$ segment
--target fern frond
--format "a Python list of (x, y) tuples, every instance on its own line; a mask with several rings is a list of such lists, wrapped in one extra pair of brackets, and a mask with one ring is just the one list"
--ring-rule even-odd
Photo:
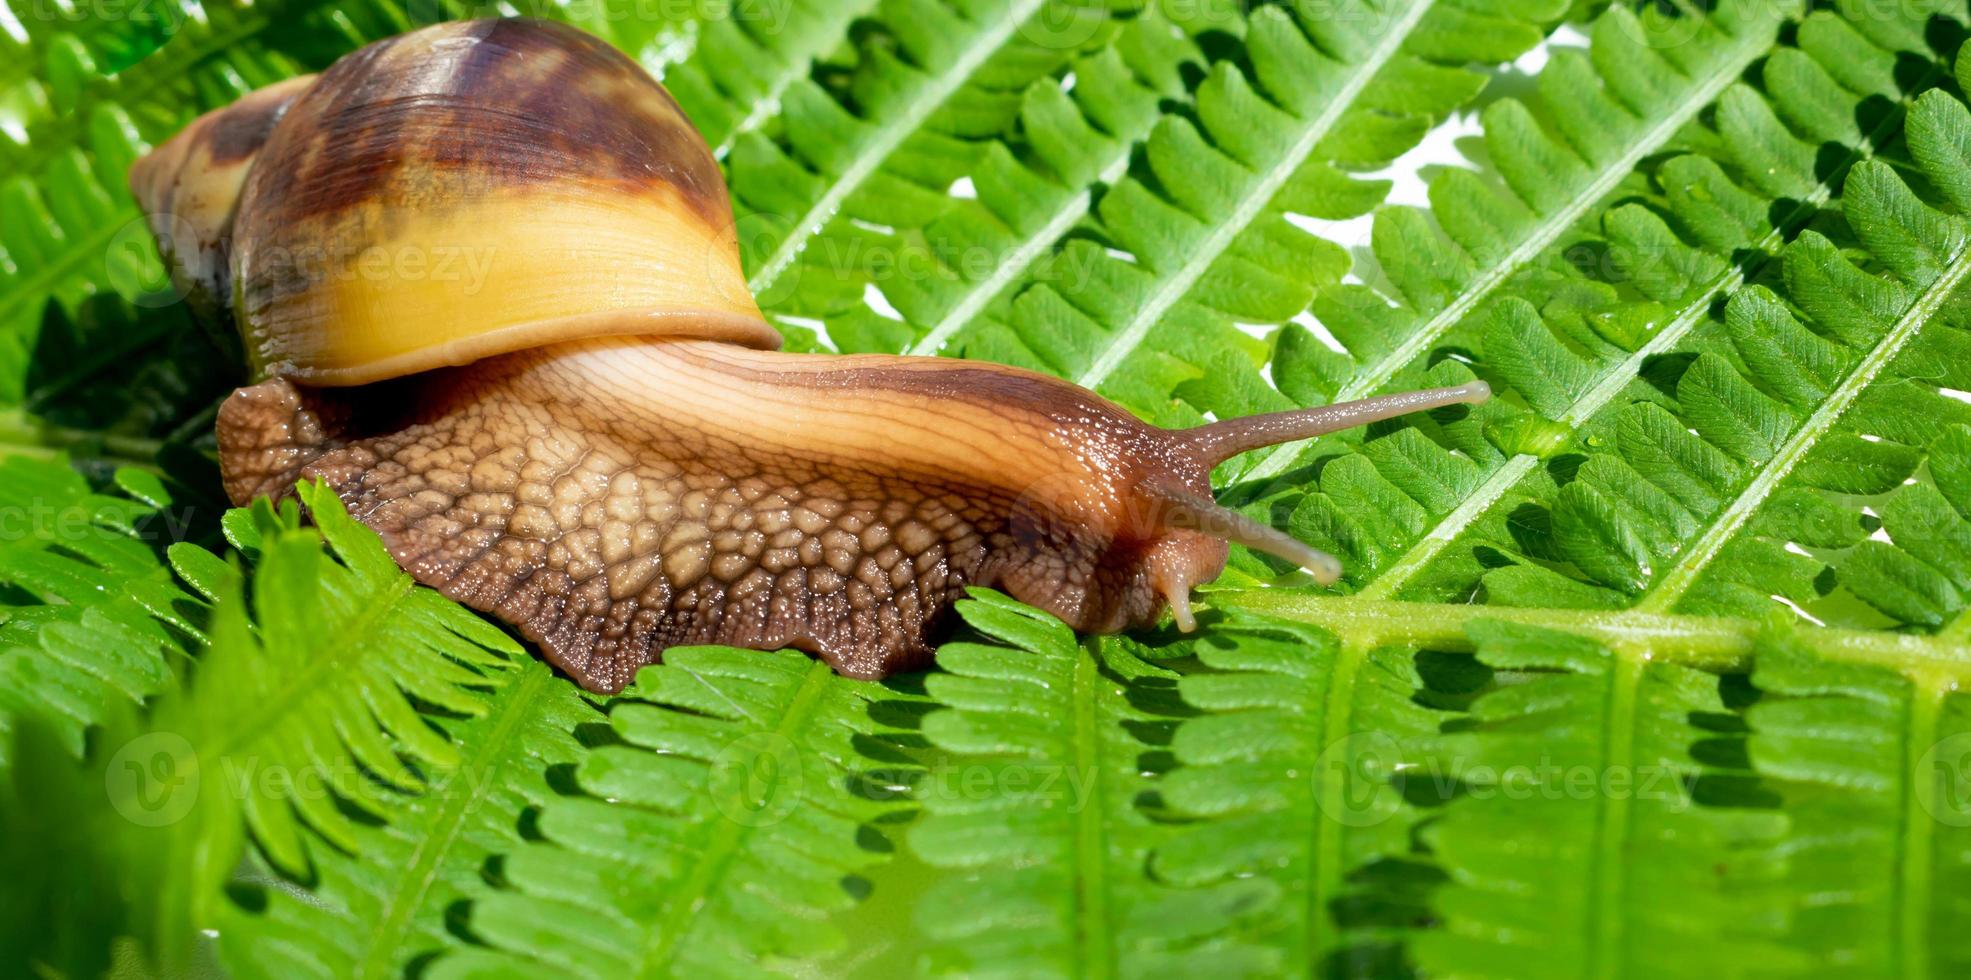
[[(1397, 674), (1428, 669), (1439, 680), (1396, 684), (1448, 708), (1453, 690), (1480, 692), (1465, 713), (1442, 715), (1436, 737), (1406, 738), (1414, 726), (1384, 721), (1391, 740), (1370, 742), (1371, 724), (1324, 744), (1301, 714), (1259, 754), (1283, 769), (1362, 789), (1357, 809), (1328, 810), (1316, 837), (1361, 835), (1347, 815), (1391, 816), (1405, 830), (1415, 821), (1401, 806), (1379, 804), (1396, 786), (1406, 801), (1451, 800), (1420, 826), (1419, 848), (1394, 833), (1398, 853), (1422, 867), (1407, 878), (1374, 873), (1390, 854), (1374, 849), (1309, 875), (1301, 863), (1254, 862), (1254, 871), (1277, 888), (1283, 931), (1258, 937), (1264, 948), (1297, 950), (1360, 927), (1361, 909), (1404, 910), (1425, 901), (1429, 914), (1410, 913), (1406, 946), (1424, 970), (1454, 975), (1576, 975), (1601, 969), (1670, 974), (1697, 969), (1766, 974), (1812, 973), (1840, 961), (1870, 970), (1895, 961), (1897, 938), (1959, 920), (1949, 902), (1901, 904), (1893, 897), (1927, 881), (1930, 865), (1957, 866), (1928, 847), (1931, 834), (1950, 834), (1962, 805), (1955, 743), (1888, 707), (1915, 689), (1939, 698), (1965, 678), (1971, 650), (1962, 640), (1827, 628), (1775, 629), (1768, 621), (1619, 610), (1510, 609), (1263, 592), (1219, 592), (1216, 603), (1307, 624), (1338, 636), (1342, 649), (1387, 646)], [(1336, 641), (1319, 640), (1240, 679), (1255, 703), (1306, 675), (1341, 677), (1325, 660)], [(1261, 858), (1306, 849), (1305, 822), (1262, 823), (1234, 816), (1221, 827)], [(1320, 890), (1320, 874), (1348, 881), (1365, 891), (1356, 904), (1295, 905)], [(1750, 669), (1754, 684), (1788, 698), (1757, 701), (1727, 675)], [(1894, 852), (1899, 833), (1931, 817), (1915, 853)], [(1210, 715), (1180, 726), (1177, 745), (1194, 733), (1207, 746), (1205, 728), (1226, 723)], [(1199, 840), (1215, 840), (1221, 817), (1200, 811)], [(1473, 676), (1455, 657), (1472, 650), (1493, 676)], [(1920, 791), (1901, 783), (1911, 773), (1936, 784)], [(1921, 793), (1956, 794), (1926, 810)], [(1940, 938), (1929, 941), (1938, 955), (1958, 955)], [(1838, 695), (1866, 703), (1828, 704)]]
[(1558, 51), (1540, 77), (1537, 103), (1503, 100), (1485, 110), (1487, 155), (1504, 186), (1497, 189), (1454, 169), (1432, 182), (1431, 201), (1442, 232), (1435, 233), (1413, 213), (1393, 208), (1379, 214), (1375, 248), (1381, 271), (1390, 281), (1399, 309), (1367, 323), (1357, 311), (1370, 303), (1367, 297), (1342, 295), (1317, 304), (1315, 313), (1344, 344), (1357, 364), (1334, 393), (1337, 400), (1357, 397), (1381, 388), (1512, 281), (1538, 278), (1559, 258), (1555, 246), (1627, 179), (1639, 163), (1670, 146), (1707, 105), (1728, 91), (1750, 63), (1769, 49), (1790, 5), (1724, 3), (1705, 16), (1689, 10), (1670, 15), (1651, 5), (1640, 20), (1623, 5), (1611, 5), (1592, 26), (1589, 52)]
[[(171, 682), (123, 692), (132, 702), (162, 690), (141, 723), (131, 702), (111, 699), (90, 724), (109, 718), (77, 772), (58, 778), (42, 758), (37, 771), (58, 794), (78, 779), (97, 799), (84, 821), (57, 836), (61, 848), (34, 855), (9, 855), (102, 902), (91, 918), (139, 941), (156, 967), (182, 966), (198, 930), (230, 921), (222, 887), (237, 865), (249, 830), (264, 861), (281, 874), (313, 885), (328, 870), (325, 894), (339, 899), (355, 847), (389, 837), (374, 821), (422, 790), (430, 773), (458, 769), (458, 745), (426, 720), (442, 712), (454, 725), (485, 712), (484, 689), (500, 686), (519, 651), (503, 634), (429, 591), (416, 591), (372, 534), (349, 518), (325, 487), (302, 487), (320, 532), (301, 530), (293, 504), (277, 515), (264, 501), (248, 521), (230, 520), (228, 530), (257, 559), (251, 577), (194, 544), (172, 545), (171, 562), (189, 584), (214, 603), (209, 607), (183, 596), (157, 614), (197, 642), (197, 659), (182, 672), (147, 664)], [(73, 638), (60, 622), (36, 624), (41, 645), (51, 653), (74, 652), (84, 670), (100, 672), (156, 655), (154, 637), (116, 612), (151, 589), (134, 577), (131, 592), (82, 607), (77, 619), (90, 634)], [(77, 723), (55, 696), (19, 705), (34, 727), (56, 733)], [(403, 913), (428, 933), (442, 931), (443, 907), (411, 904)], [(432, 888), (427, 878), (401, 880), (400, 891)], [(112, 893), (96, 892), (105, 873), (123, 884)], [(285, 955), (279, 947), (251, 947), (272, 961)], [(455, 878), (475, 874), (468, 866), (450, 868)], [(72, 638), (89, 645), (70, 650), (61, 644)], [(44, 909), (28, 922), (49, 923)], [(155, 497), (156, 486), (131, 481)], [(402, 958), (384, 963), (394, 974)]]
[[(1346, 219), (1378, 203), (1386, 186), (1348, 176), (1346, 170), (1377, 168), (1410, 148), (1432, 124), (1476, 93), (1479, 78), (1462, 67), (1510, 57), (1539, 40), (1542, 25), (1562, 12), (1554, 5), (1495, 7), (1484, 17), (1452, 5), (1358, 3), (1318, 11), (1261, 8), (1251, 16), (1243, 38), (1250, 69), (1218, 61), (1195, 93), (1196, 121), (1175, 114), (1161, 119), (1144, 145), (1149, 174), (1124, 177), (1094, 207), (1093, 239), (1072, 239), (1030, 273), (1024, 286), (951, 334), (947, 349), (1062, 374), (1154, 417), (1194, 421), (1201, 410), (1236, 415), (1290, 404), (1259, 377), (1258, 353), (1234, 322), (1280, 323), (1304, 310), (1315, 292), (1335, 285), (1350, 268), (1345, 251), (1287, 221), (1288, 212)], [(1196, 372), (1215, 378), (1211, 386), (1181, 393), (1196, 403), (1189, 412), (1170, 405), (1170, 386)], [(1128, 252), (1128, 259), (1112, 257), (1103, 244)]]
[[(1441, 737), (1420, 768), (1455, 782), (1459, 795), (1423, 833), (1423, 842), (1451, 881), (1432, 898), (1442, 924), (1417, 936), (1411, 948), (1424, 971), (1467, 976), (1568, 977), (1604, 972), (1704, 977), (1782, 968), (1789, 957), (1777, 941), (1787, 923), (1772, 901), (1781, 866), (1774, 845), (1785, 823), (1778, 814), (1700, 803), (1704, 777), (1711, 774), (1698, 761), (1698, 744), (1729, 745), (1732, 736), (1713, 727), (1726, 710), (1717, 675), (1658, 660), (1647, 646), (1613, 647), (1558, 631), (1480, 621), (1469, 627), (1479, 662), (1500, 671), (1531, 672), (1524, 682), (1489, 692), (1471, 705), (1471, 723)], [(1524, 843), (1504, 861), (1497, 842), (1508, 835)]]
[(456, 765), (422, 771), (424, 786), (412, 793), (377, 796), (382, 821), (352, 825), (353, 849), (315, 848), (310, 877), (297, 887), (256, 856), (253, 870), (219, 911), (219, 958), (235, 976), (398, 977), (465, 943), (452, 926), (465, 904), (490, 892), (487, 870), (524, 845), (527, 820), (553, 798), (554, 771), (573, 765), (580, 757), (582, 728), (603, 720), (575, 687), (536, 660), (494, 676), (482, 715), (433, 719), (443, 735), (456, 749)]
[(929, 762), (913, 793), (924, 812), (907, 836), (918, 860), (953, 873), (939, 879), (916, 905), (914, 922), (932, 945), (919, 966), (923, 972), (963, 975), (992, 970), (1037, 975), (1136, 973), (1157, 967), (1168, 944), (1196, 925), (1183, 912), (1219, 913), (1237, 900), (1179, 910), (1152, 906), (1144, 863), (1161, 830), (1139, 807), (1139, 797), (1154, 787), (1146, 772), (1156, 768), (1154, 745), (1170, 725), (1172, 674), (1143, 661), (1116, 639), (1081, 642), (1060, 621), (984, 589), (958, 605), (967, 625), (992, 642), (948, 642), (938, 653), (941, 671), (926, 678), (927, 693), (941, 707), (922, 719), (923, 736), (945, 755)]
[[(200, 656), (193, 698), (159, 714), (159, 726), (182, 733), (210, 763), (232, 759), (241, 767), (236, 775), (258, 789), (232, 801), (268, 862), (286, 874), (304, 875), (311, 866), (312, 837), (349, 852), (360, 844), (351, 809), (378, 814), (382, 786), (413, 793), (424, 784), (417, 767), (443, 770), (459, 766), (459, 748), (424, 721), (419, 706), (470, 718), (488, 711), (482, 689), (496, 685), (488, 676), (511, 670), (522, 651), (511, 639), (471, 613), (412, 583), (369, 531), (347, 516), (334, 494), (318, 484), (299, 489), (317, 531), (301, 529), (292, 503), (277, 515), (264, 501), (256, 506), (253, 539), (243, 542), (254, 555), (251, 629), (244, 608), (231, 610), (232, 626)], [(193, 589), (222, 606), (244, 586), (240, 573), (204, 549), (182, 543), (169, 549), (173, 566)]]
[[(1364, 595), (1467, 597), (1482, 579), (1491, 601), (1521, 604), (1619, 604), (1645, 563), (1637, 548), (1686, 540), (1698, 519), (1675, 510), (1706, 514), (1718, 489), (1703, 483), (1735, 480), (1735, 463), (1710, 461), (1707, 447), (1693, 448), (1654, 394), (1673, 380), (1664, 379), (1728, 327), (1715, 312), (1719, 299), (1752, 279), (1771, 280), (1795, 262), (1786, 243), (1842, 188), (1850, 169), (1896, 139), (1904, 106), (1944, 77), (1942, 67), (1870, 44), (1851, 22), (1821, 11), (1801, 22), (1794, 46), (1777, 50), (1763, 65), (1764, 92), (1740, 83), (1727, 88), (1707, 126), (1686, 130), (1686, 143), (1719, 147), (1728, 167), (1692, 153), (1674, 156), (1651, 168), (1648, 193), (1606, 209), (1573, 247), (1593, 260), (1586, 271), (1558, 265), (1524, 297), (1503, 297), (1448, 338), (1443, 349), (1475, 352), (1474, 370), (1510, 396), (1482, 415), (1483, 440), (1424, 423), (1414, 454), (1435, 457), (1435, 471), (1476, 471), (1449, 501), (1407, 467), (1391, 467), (1363, 450), (1317, 446), (1304, 461), (1328, 458), (1316, 493), (1267, 499), (1264, 485), (1252, 489), (1271, 508), (1296, 507), (1291, 524), (1314, 542), (1351, 556)], [(1622, 506), (1652, 526), (1613, 531), (1597, 516)], [(1602, 568), (1584, 584), (1554, 570), (1582, 555)], [(1287, 362), (1284, 349), (1274, 374), (1310, 386), (1312, 365)], [(1370, 522), (1360, 488), (1366, 484), (1380, 511), (1410, 515), (1397, 524)], [(1637, 497), (1650, 487), (1625, 471), (1648, 464), (1663, 483), (1648, 500)], [(1857, 92), (1840, 87), (1840, 80), (1890, 80), (1890, 92)], [(1846, 104), (1867, 130), (1830, 121), (1829, 102)], [(1568, 451), (1582, 445), (1607, 460), (1577, 470)], [(1405, 384), (1446, 376), (1441, 363), (1430, 375), (1413, 366)], [(1704, 361), (1690, 377), (1696, 393), (1714, 366)], [(1814, 132), (1855, 140), (1812, 148)], [(1911, 86), (1900, 103), (1888, 101), (1899, 81)], [(1248, 474), (1262, 477), (1284, 457), (1276, 456)], [(1713, 418), (1740, 418), (1722, 406)], [(1331, 489), (1328, 473), (1349, 478)], [(1782, 118), (1808, 130), (1797, 136)]]
[[(1364, 559), (1390, 564), (1368, 587), (1376, 595), (1396, 594), (1456, 537), (1509, 493), (1582, 420), (1620, 394), (1636, 373), (1699, 322), (1712, 301), (1744, 281), (1831, 196), (1836, 177), (1894, 129), (1896, 114), (1854, 112), (1874, 121), (1868, 133), (1822, 127), (1847, 139), (1848, 152), (1817, 173), (1804, 145), (1790, 135), (1774, 113), (1802, 119), (1829, 101), (1861, 106), (1896, 88), (1896, 50), (1879, 50), (1832, 12), (1807, 17), (1796, 33), (1799, 49), (1781, 48), (1766, 71), (1782, 80), (1764, 96), (1742, 83), (1726, 87), (1711, 120), (1715, 136), (1690, 126), (1665, 143), (1715, 147), (1753, 189), (1744, 189), (1707, 157), (1680, 154), (1652, 169), (1660, 197), (1644, 208), (1624, 195), (1599, 212), (1578, 198), (1568, 207), (1576, 226), (1537, 223), (1554, 247), (1545, 255), (1524, 252), (1518, 266), (1504, 260), (1533, 211), (1463, 172), (1448, 172), (1433, 183), (1434, 217), (1448, 239), (1422, 226), (1411, 213), (1393, 209), (1379, 216), (1378, 255), (1414, 248), (1427, 257), (1382, 262), (1396, 287), (1441, 295), (1429, 282), (1438, 269), (1478, 270), (1450, 276), (1467, 284), (1415, 333), (1407, 330), (1401, 303), (1393, 310), (1366, 289), (1332, 291), (1315, 311), (1351, 351), (1375, 348), (1383, 353), (1361, 382), (1346, 382), (1350, 372), (1326, 350), (1290, 331), (1281, 337), (1273, 370), (1283, 389), (1310, 398), (1364, 391), (1414, 369), (1406, 359), (1430, 350), (1483, 350), (1487, 377), (1563, 427), (1494, 410), (1488, 445), (1446, 444), (1478, 461), (1487, 474), (1456, 510), (1435, 510), (1424, 525)], [(1598, 146), (1608, 135), (1594, 121), (1605, 117), (1635, 126), (1634, 108), (1673, 94), (1633, 68), (1664, 58), (1639, 39), (1680, 37), (1684, 28), (1635, 19), (1618, 5), (1597, 20), (1588, 59), (1564, 54), (1543, 82), (1535, 114), (1566, 119), (1564, 138)], [(1741, 33), (1760, 15), (1726, 4), (1716, 14), (1733, 31), (1699, 30), (1715, 49), (1697, 48), (1698, 62), (1712, 66), (1706, 92), (1733, 80), (1734, 66), (1762, 51)], [(1272, 491), (1261, 482), (1322, 457), (1281, 449), (1244, 474), (1260, 497)], [(1330, 523), (1327, 503), (1314, 497), (1302, 523)], [(1667, 118), (1697, 120), (1697, 106), (1663, 103)], [(1619, 303), (1597, 279), (1639, 294)], [(1844, 93), (1827, 77), (1830, 71), (1858, 86)], [(1783, 191), (1757, 185), (1786, 172)], [(1521, 153), (1509, 142), (1494, 153)], [(1492, 460), (1493, 445), (1511, 458)]]
[(32, 707), (76, 759), (82, 756), (86, 730), (104, 722), (118, 704), (127, 711), (173, 686), (173, 661), (187, 654), (199, 636), (199, 613), (189, 597), (176, 588), (160, 548), (181, 516), (158, 481), (127, 473), (124, 480), (147, 490), (147, 502), (95, 493), (77, 473), (62, 463), (15, 457), (0, 461), (0, 586), (13, 593), (0, 602), (0, 720)]
[(849, 952), (831, 917), (856, 903), (861, 872), (884, 857), (866, 835), (866, 822), (888, 807), (857, 792), (853, 778), (871, 765), (856, 744), (879, 730), (866, 707), (884, 688), (840, 678), (825, 664), (798, 652), (765, 653), (721, 648), (673, 648), (607, 708), (614, 739), (583, 751), (573, 770), (576, 791), (547, 800), (537, 819), (540, 840), (505, 853), (497, 876), (507, 887), (478, 897), (471, 909), (470, 928), (494, 949), (464, 950), (434, 963), (432, 976), (523, 976), (547, 970), (575, 976), (744, 975), (757, 968), (824, 964)]
[[(1556, 552), (1526, 556), (1607, 590), (1598, 601), (1652, 609), (1759, 613), (1777, 598), (1819, 609), (1828, 590), (1824, 567), (1845, 568), (1857, 587), (1848, 591), (1902, 621), (1939, 626), (1964, 605), (1950, 560), (1930, 554), (1943, 568), (1866, 537), (1861, 497), (1893, 495), (1906, 539), (1953, 531), (1957, 516), (1933, 491), (1901, 487), (1951, 425), (1971, 422), (1971, 412), (1941, 391), (1952, 351), (1964, 341), (1954, 313), (1966, 268), (1962, 215), (1921, 201), (1888, 163), (1860, 162), (1845, 179), (1845, 221), (1870, 259), (1860, 266), (1825, 236), (1810, 230), (1780, 252), (1775, 290), (1747, 289), (1735, 294), (1720, 321), (1706, 321), (1677, 346), (1683, 363), (1635, 402), (1615, 405), (1586, 425), (1591, 452), (1545, 507)], [(1905, 137), (1912, 149), (1971, 131), (1971, 115), (1955, 97), (1935, 89), (1915, 100)], [(1482, 579), (1495, 601), (1540, 602), (1543, 577), (1507, 578), (1496, 569)], [(1963, 179), (1927, 151), (1917, 155), (1916, 170), (1941, 187)], [(1802, 526), (1803, 509), (1822, 523)]]
[(1950, 975), (1971, 967), (1971, 953), (1961, 941), (1966, 912), (1962, 887), (1971, 871), (1971, 802), (1965, 795), (1966, 755), (1971, 748), (1971, 714), (1961, 690), (1961, 670), (1897, 670), (1826, 660), (1799, 644), (1782, 644), (1762, 654), (1751, 678), (1764, 696), (1747, 709), (1751, 765), (1778, 789), (1791, 826), (1784, 843), (1793, 945), (1828, 976), (1862, 976), (1885, 968), (1913, 975)]
[(815, 61), (841, 42), (850, 24), (876, 7), (874, 0), (848, 0), (838, 3), (733, 6), (726, 16), (705, 20), (689, 57), (663, 70), (661, 79), (718, 157), (725, 157), (738, 139), (778, 117), (788, 89), (807, 79)]
[[(797, 315), (830, 312), (860, 298), (865, 278), (859, 269), (885, 242), (862, 227), (922, 224), (935, 217), (947, 187), (967, 170), (985, 144), (977, 138), (1002, 133), (1017, 112), (1019, 92), (1065, 65), (1081, 46), (1099, 42), (1108, 5), (1081, 0), (1003, 0), (951, 6), (938, 0), (887, 0), (876, 19), (884, 32), (858, 45), (859, 58), (840, 100), (812, 79), (787, 87), (779, 140), (756, 133), (738, 139), (727, 160), (751, 290), (769, 311)], [(1085, 24), (1088, 30), (1059, 30)]]
[[(1153, 7), (1121, 26), (1117, 37), (1102, 49), (1074, 60), (1069, 69), (1076, 83), (1070, 92), (1051, 76), (1036, 80), (1021, 95), (1017, 124), (1023, 142), (994, 139), (968, 174), (976, 197), (943, 201), (930, 220), (899, 228), (892, 246), (898, 253), (895, 261), (870, 272), (905, 323), (875, 318), (877, 330), (867, 328), (872, 314), (852, 312), (829, 319), (829, 334), (843, 350), (880, 348), (932, 355), (997, 297), (1014, 288), (1045, 253), (1089, 216), (1098, 183), (1112, 183), (1125, 170), (1138, 144), (1149, 134), (1165, 107), (1190, 100), (1183, 74), (1186, 66), (1202, 65), (1204, 56)], [(912, 324), (929, 324), (920, 337), (911, 338)]]
[(1158, 787), (1169, 811), (1191, 822), (1157, 849), (1150, 867), (1157, 881), (1181, 889), (1171, 906), (1221, 907), (1232, 913), (1210, 918), (1188, 914), (1188, 969), (1205, 972), (1232, 963), (1244, 974), (1275, 974), (1305, 963), (1391, 976), (1405, 966), (1398, 931), (1425, 916), (1420, 896), (1439, 880), (1439, 872), (1411, 855), (1411, 833), (1425, 810), (1391, 783), (1392, 773), (1448, 714), (1419, 702), (1414, 693), (1427, 686), (1406, 650), (1370, 643), (1340, 642), (1334, 634), (1285, 620), (1242, 615), (1215, 623), (1191, 645), (1205, 670), (1180, 679), (1183, 702), (1206, 713), (1181, 724), (1171, 746), (1178, 765)]

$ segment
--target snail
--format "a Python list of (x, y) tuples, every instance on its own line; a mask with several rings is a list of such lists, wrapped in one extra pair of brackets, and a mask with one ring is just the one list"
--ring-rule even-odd
[(1486, 399), (1484, 382), (1169, 430), (1152, 426), (1089, 391), (1043, 374), (954, 358), (786, 353), (747, 288), (723, 176), (707, 146), (663, 88), (636, 64), (596, 38), (550, 21), (500, 19), (440, 24), (364, 46), (314, 76), (267, 88), (202, 117), (132, 166), (131, 184), (191, 304), (236, 325), (254, 382), (227, 397), (217, 413), (217, 447), (225, 489), (234, 503), (291, 493), (298, 480), (323, 479), (417, 581), (510, 624), (587, 689), (615, 692), (669, 646), (706, 643), (809, 651), (848, 677), (873, 678), (926, 664), (952, 605), (971, 586), (994, 586), (1086, 632), (1154, 625), (1168, 607), (1180, 628), (1193, 628), (1189, 589), (1221, 573), (1232, 541), (1289, 560), (1330, 584), (1341, 574), (1337, 559), (1213, 502), (1209, 472), (1234, 454), (1419, 410)]

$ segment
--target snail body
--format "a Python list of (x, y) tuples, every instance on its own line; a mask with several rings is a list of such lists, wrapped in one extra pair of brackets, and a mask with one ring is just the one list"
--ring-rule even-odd
[[(285, 83), (202, 118), (133, 167), (132, 179), (180, 281), (199, 306), (235, 323), (257, 382), (225, 400), (217, 424), (222, 478), (236, 504), (322, 478), (418, 581), (512, 624), (587, 688), (613, 692), (671, 645), (706, 643), (809, 650), (848, 676), (871, 678), (925, 663), (952, 602), (970, 585), (996, 586), (1087, 631), (1153, 624), (1167, 607), (1189, 628), (1188, 589), (1222, 571), (1230, 540), (1283, 556), (1330, 582), (1340, 573), (1334, 559), (1211, 502), (1209, 470), (1233, 453), (1424, 408), (1484, 399), (1483, 383), (1166, 431), (1077, 386), (1012, 367), (939, 358), (786, 354), (745, 288), (723, 178), (702, 140), (656, 81), (607, 45), (570, 28), (527, 19), (447, 23), (379, 42), (344, 57), (317, 78)], [(477, 286), (430, 274), (434, 257), (465, 251), (480, 264)]]

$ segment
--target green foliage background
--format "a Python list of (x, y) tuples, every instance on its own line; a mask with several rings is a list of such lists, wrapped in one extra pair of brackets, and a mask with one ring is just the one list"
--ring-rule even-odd
[[(11, 1), (0, 12), (0, 474), (0, 969), (12, 976), (195, 969), (253, 976), (804, 974), (1674, 976), (1959, 976), (1971, 967), (1971, 617), (1971, 125), (1963, 0), (1590, 3), (1586, 0), (888, 0), (569, 3), (470, 10), (457, 0)], [(1344, 557), (1349, 577), (1331, 592), (1247, 553), (1207, 593), (1203, 630), (1086, 639), (997, 594), (979, 592), (933, 671), (874, 684), (844, 680), (798, 653), (679, 649), (616, 698), (587, 697), (497, 628), (412, 583), (322, 489), (280, 508), (224, 509), (209, 456), (213, 407), (240, 368), (173, 300), (123, 179), (128, 163), (198, 113), (423, 21), (498, 12), (557, 17), (596, 31), (660, 75), (717, 149), (732, 187), (751, 284), (794, 348), (974, 356), (1055, 372), (1169, 426), (1481, 376), (1500, 399), (1244, 457), (1218, 471), (1219, 497)], [(1451, 117), (1478, 117), (1467, 166), (1431, 172), (1428, 208), (1389, 204), (1383, 170)], [(1566, 23), (1589, 42), (1555, 46), (1536, 78), (1499, 71)], [(1366, 247), (1309, 231), (1370, 215)]]

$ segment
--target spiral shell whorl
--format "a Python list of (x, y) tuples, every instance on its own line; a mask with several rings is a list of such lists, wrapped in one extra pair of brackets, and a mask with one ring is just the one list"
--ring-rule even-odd
[(508, 19), (443, 24), (375, 43), (338, 61), (289, 107), (251, 167), (233, 230), (232, 270), (238, 319), (255, 373), (322, 385), (362, 384), (565, 340), (624, 334), (712, 338), (771, 350), (780, 338), (760, 317), (741, 272), (726, 187), (708, 149), (668, 95), (635, 63), (589, 35), (549, 22)]

